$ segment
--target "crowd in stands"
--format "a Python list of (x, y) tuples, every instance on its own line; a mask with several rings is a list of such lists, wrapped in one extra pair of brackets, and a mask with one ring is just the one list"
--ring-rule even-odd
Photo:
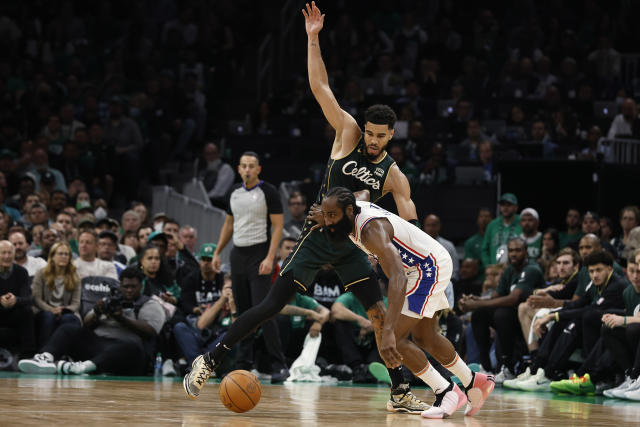
[[(168, 159), (199, 157), (194, 166), (213, 204), (222, 208), (235, 176), (229, 158), (207, 136), (223, 135), (235, 83), (244, 76), (241, 44), (247, 25), (266, 31), (259, 8), (243, 7), (246, 2), (166, 1), (126, 5), (103, 0), (86, 5), (75, 2), (2, 5), (0, 17), (3, 50), (0, 58), (0, 98), (3, 104), (0, 135), (0, 342), (5, 369), (68, 374), (101, 373), (147, 375), (159, 353), (167, 376), (186, 369), (197, 355), (213, 346), (238, 314), (229, 267), (212, 268), (216, 244), (199, 237), (197, 229), (151, 210), (139, 182), (157, 182), (159, 169)], [(636, 6), (630, 2), (603, 5), (593, 0), (568, 13), (573, 2), (522, 2), (521, 7), (453, 6), (453, 2), (405, 2), (399, 5), (381, 1), (361, 17), (362, 1), (327, 5), (327, 31), (321, 38), (332, 87), (341, 106), (356, 118), (373, 102), (386, 102), (399, 113), (395, 137), (388, 150), (414, 186), (453, 182), (457, 165), (480, 165), (485, 183), (495, 181), (497, 160), (524, 158), (610, 160), (603, 138), (640, 137), (635, 83), (624, 78), (624, 53), (633, 50), (639, 27), (628, 24)], [(544, 230), (544, 206), (523, 208), (515, 194), (502, 193), (496, 219), (491, 208), (478, 211), (478, 231), (459, 250), (439, 232), (446, 219), (420, 212), (424, 229), (451, 253), (454, 263), (452, 309), (441, 314), (440, 328), (467, 360), (497, 374), (497, 381), (522, 390), (551, 389), (576, 393), (604, 391), (606, 396), (637, 398), (640, 387), (639, 311), (640, 297), (640, 212), (636, 206), (623, 207), (619, 219), (602, 218), (594, 211), (567, 210), (566, 224)], [(299, 355), (306, 334), (324, 336), (317, 363), (330, 375), (359, 382), (374, 382), (367, 364), (380, 360), (367, 314), (351, 294), (343, 294), (337, 275), (329, 268), (319, 273), (308, 295), (298, 295), (276, 320), (287, 365)], [(255, 107), (250, 130), (256, 136), (326, 137), (325, 128), (306, 84), (306, 63), (301, 55), (275, 93)], [(288, 199), (289, 216), (273, 267), (274, 275), (295, 243), (309, 206), (304, 193), (293, 192)], [(254, 370), (269, 373), (268, 351), (255, 351)], [(613, 112), (595, 109), (597, 101), (607, 101)], [(265, 347), (259, 331), (251, 345)], [(232, 358), (219, 374), (234, 368)], [(379, 268), (381, 287), (387, 283)]]

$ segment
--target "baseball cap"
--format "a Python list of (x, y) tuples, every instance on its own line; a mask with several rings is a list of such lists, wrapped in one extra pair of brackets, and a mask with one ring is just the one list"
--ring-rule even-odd
[(161, 218), (168, 219), (168, 215), (164, 212), (157, 212), (153, 217), (153, 221), (154, 221)]
[(212, 243), (203, 243), (201, 247), (199, 252), (198, 255), (200, 258), (213, 258), (213, 255), (217, 246), (216, 244)]
[(168, 238), (167, 238), (166, 234), (160, 231), (153, 231), (148, 237), (147, 242), (151, 242), (152, 240), (157, 239), (157, 238), (162, 239), (166, 242), (168, 242)]
[(104, 238), (106, 237), (110, 239), (117, 245), (118, 241), (118, 236), (113, 232), (109, 230), (103, 230), (103, 231), (99, 233), (98, 238)]
[(83, 218), (78, 222), (77, 227), (80, 228), (85, 224), (91, 226), (92, 228), (96, 226), (95, 225), (93, 221), (89, 218)]
[(518, 205), (518, 200), (516, 196), (512, 193), (504, 193), (499, 200), (500, 204), (504, 203), (508, 203), (514, 205)]
[(539, 220), (539, 216), (538, 212), (534, 209), (529, 207), (530, 208), (526, 208), (521, 211), (520, 216), (522, 216), (528, 214), (532, 216), (537, 220)]
[(41, 174), (41, 182), (45, 184), (51, 184), (55, 183), (55, 177), (53, 173), (50, 171), (48, 170)]
[(110, 227), (111, 226), (119, 227), (119, 224), (115, 219), (106, 217), (99, 220), (95, 223), (96, 227), (99, 227), (105, 224)]

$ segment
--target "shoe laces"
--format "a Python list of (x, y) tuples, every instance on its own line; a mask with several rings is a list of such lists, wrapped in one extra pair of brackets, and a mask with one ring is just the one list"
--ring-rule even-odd
[(211, 374), (212, 369), (210, 369), (208, 365), (211, 363), (207, 363), (203, 358), (203, 362), (199, 368), (197, 372), (197, 375), (195, 381), (197, 384), (201, 386), (207, 381)]
[(45, 354), (41, 353), (34, 355), (34, 360), (38, 361), (39, 362), (50, 362), (51, 360)]

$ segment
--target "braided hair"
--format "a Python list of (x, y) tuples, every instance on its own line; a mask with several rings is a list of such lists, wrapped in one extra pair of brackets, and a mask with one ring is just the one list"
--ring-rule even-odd
[(354, 195), (348, 188), (338, 186), (330, 189), (325, 195), (325, 199), (331, 197), (336, 197), (338, 203), (343, 209), (343, 211), (346, 211), (347, 206), (352, 205), (353, 209), (354, 215), (360, 213), (360, 208), (356, 204), (356, 200)]

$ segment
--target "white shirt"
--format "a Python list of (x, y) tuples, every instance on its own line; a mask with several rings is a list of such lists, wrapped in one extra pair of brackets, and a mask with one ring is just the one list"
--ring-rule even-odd
[(618, 135), (631, 135), (632, 131), (631, 124), (625, 120), (623, 114), (617, 114), (613, 120), (607, 135), (608, 139), (614, 139)]
[(80, 279), (91, 276), (108, 277), (118, 280), (118, 276), (115, 267), (113, 263), (96, 258), (91, 262), (84, 261), (80, 257), (73, 261), (73, 262), (77, 269)]
[(119, 252), (126, 257), (128, 263), (133, 257), (137, 256), (136, 255), (135, 250), (131, 247), (127, 245), (122, 244), (118, 244)]
[(42, 258), (29, 256), (27, 255), (25, 264), (21, 264), (16, 261), (16, 263), (26, 269), (28, 272), (29, 277), (33, 277), (39, 270), (43, 268), (47, 265), (47, 261)]

